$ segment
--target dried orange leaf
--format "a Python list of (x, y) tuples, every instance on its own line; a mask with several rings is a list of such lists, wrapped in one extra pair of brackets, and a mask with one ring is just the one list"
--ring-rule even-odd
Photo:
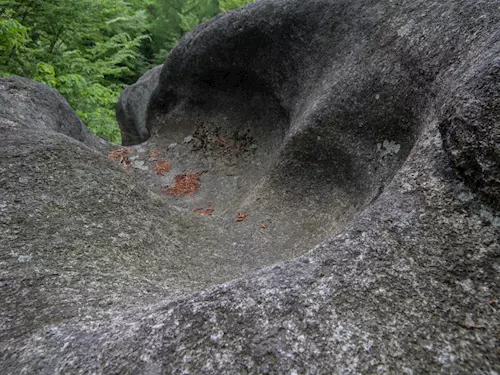
[(261, 226), (263, 229), (267, 229), (269, 226), (269, 224), (265, 223)]
[(248, 217), (248, 213), (240, 212), (237, 213), (236, 222), (240, 222), (245, 221)]
[(129, 160), (128, 155), (133, 151), (128, 147), (118, 147), (118, 148), (112, 151), (108, 156), (108, 158), (110, 158), (122, 164), (127, 168), (131, 166), (132, 164), (133, 163)]
[(201, 173), (188, 173), (184, 174), (180, 174), (175, 177), (176, 183), (173, 187), (168, 187), (165, 195), (171, 195), (180, 197), (186, 194), (191, 195), (195, 193), (198, 189), (200, 185), (200, 177)]
[(129, 156), (125, 156), (122, 161), (122, 165), (123, 164), (125, 168), (128, 168), (132, 166), (132, 161), (127, 157)]
[(213, 214), (214, 210), (215, 209), (209, 209), (203, 210), (204, 209), (200, 210), (197, 212), (201, 215), (207, 216), (211, 216)]
[(155, 171), (157, 175), (163, 175), (164, 172), (166, 172), (170, 171), (172, 167), (170, 163), (167, 161), (162, 160), (158, 160), (157, 162), (156, 160)]
[(121, 158), (130, 154), (131, 153), (131, 149), (128, 147), (118, 147), (118, 148), (112, 151), (108, 156), (110, 158), (117, 161), (121, 161)]

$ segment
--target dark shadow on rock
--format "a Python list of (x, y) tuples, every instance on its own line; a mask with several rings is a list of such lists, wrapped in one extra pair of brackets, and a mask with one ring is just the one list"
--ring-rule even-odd
[(125, 146), (138, 144), (147, 140), (150, 135), (146, 125), (146, 111), (151, 93), (155, 89), (162, 66), (162, 64), (150, 70), (145, 74), (134, 84), (125, 88), (120, 97), (116, 107), (116, 117), (121, 131), (122, 143)]
[(472, 62), (468, 64), (461, 64), (451, 79), (449, 90), (443, 98), (442, 113), (440, 127), (447, 150), (454, 164), (461, 172), (472, 188), (477, 191), (492, 204), (500, 209), (500, 70), (500, 34), (496, 31), (483, 47), (484, 51), (471, 57)]

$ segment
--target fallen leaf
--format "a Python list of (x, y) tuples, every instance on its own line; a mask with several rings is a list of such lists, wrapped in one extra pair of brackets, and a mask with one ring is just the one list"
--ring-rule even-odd
[(263, 229), (267, 229), (269, 226), (270, 225), (266, 223), (265, 222), (262, 226)]
[(184, 194), (193, 195), (197, 191), (201, 183), (200, 178), (201, 173), (187, 173), (183, 174), (180, 174), (175, 177), (176, 184), (172, 187), (167, 187), (166, 195), (171, 195), (180, 197), (186, 195)]
[(127, 157), (129, 156), (125, 156), (122, 162), (122, 163), (126, 169), (127, 168), (128, 168), (132, 166), (132, 161)]
[(172, 168), (171, 164), (167, 161), (162, 160), (158, 160), (157, 162), (156, 160), (155, 171), (157, 175), (163, 175), (164, 172), (167, 172), (171, 170)]
[(248, 213), (240, 212), (237, 213), (236, 222), (240, 222), (245, 221), (248, 217)]
[(130, 147), (120, 146), (111, 152), (108, 156), (109, 157), (114, 159), (117, 157), (130, 154), (132, 151)]
[(132, 163), (128, 157), (128, 155), (133, 152), (132, 151), (129, 147), (125, 147), (121, 146), (114, 150), (109, 154), (108, 153), (108, 158), (110, 158), (122, 164), (127, 168), (131, 166), (133, 164)]
[(200, 210), (197, 212), (201, 215), (207, 216), (211, 216), (213, 214), (214, 210), (215, 209), (209, 209), (203, 210), (204, 209)]

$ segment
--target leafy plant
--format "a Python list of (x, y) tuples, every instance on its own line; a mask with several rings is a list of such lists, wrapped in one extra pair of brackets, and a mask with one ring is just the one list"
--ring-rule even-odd
[(134, 83), (142, 74), (154, 65), (163, 63), (168, 53), (185, 33), (218, 13), (241, 6), (253, 0), (43, 0), (0, 0), (0, 77), (19, 75), (44, 83), (58, 90), (92, 131), (99, 136), (116, 143), (121, 141), (120, 133), (115, 119), (115, 105), (125, 85)]
[(140, 49), (149, 38), (146, 28), (147, 24), (147, 16), (144, 10), (135, 9), (125, 2), (108, 0), (33, 0), (29, 1), (0, 0), (0, 4), (6, 9), (0, 16), (0, 76), (18, 75), (42, 82), (59, 90), (76, 112), (93, 132), (114, 142), (120, 142), (120, 134), (115, 118), (114, 109), (120, 93), (125, 84), (134, 82), (150, 65), (140, 53)]
[(162, 63), (165, 59), (168, 53), (177, 43), (184, 34), (202, 22), (208, 20), (220, 12), (219, 3), (217, 0), (159, 0), (154, 12), (155, 16), (151, 29), (152, 45), (154, 51), (153, 61), (157, 64)]
[(247, 4), (256, 1), (254, 0), (220, 0), (219, 2), (220, 10), (224, 12), (227, 11), (239, 8)]

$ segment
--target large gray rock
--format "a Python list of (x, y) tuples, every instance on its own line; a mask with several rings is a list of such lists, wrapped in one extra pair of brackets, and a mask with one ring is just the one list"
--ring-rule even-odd
[(66, 135), (91, 147), (102, 149), (107, 148), (107, 143), (93, 135), (75, 113), (67, 102), (56, 90), (38, 82), (34, 82), (22, 77), (8, 77), (0, 80), (0, 117), (2, 121), (2, 127), (20, 127), (33, 130), (49, 130)]
[(116, 109), (116, 116), (120, 127), (123, 145), (131, 145), (138, 144), (148, 139), (150, 135), (146, 125), (146, 115), (147, 107), (151, 94), (156, 87), (163, 64), (146, 72), (136, 83), (125, 88), (120, 97)]
[(471, 58), (472, 62), (464, 63), (454, 74), (454, 78), (449, 85), (449, 91), (443, 100), (441, 128), (446, 147), (454, 163), (464, 176), (467, 182), (498, 208), (500, 207), (500, 128), (499, 124), (500, 112), (500, 45), (498, 31), (485, 41), (489, 51)]
[[(500, 233), (498, 175), (500, 10), (495, 2), (483, 1), (263, 0), (237, 11), (220, 15), (186, 36), (166, 60), (148, 105), (146, 126), (152, 136), (147, 142), (121, 152), (128, 162), (119, 164), (61, 134), (2, 126), (0, 169), (0, 318), (0, 373), (59, 373), (238, 374), (409, 373), (494, 374), (500, 372), (499, 351)], [(164, 185), (173, 186), (176, 175), (194, 171), (201, 184), (193, 195), (178, 197), (164, 194)], [(155, 174), (156, 159), (170, 161), (173, 170)]]

